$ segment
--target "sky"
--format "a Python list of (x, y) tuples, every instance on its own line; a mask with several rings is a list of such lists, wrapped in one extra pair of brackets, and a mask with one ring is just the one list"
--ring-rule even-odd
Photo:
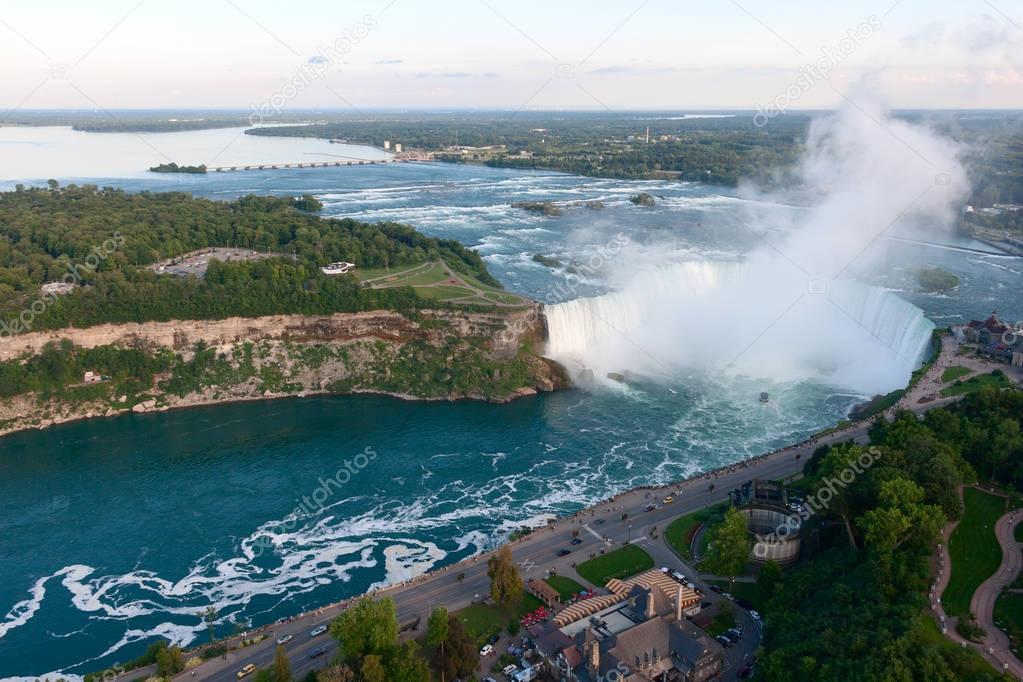
[(852, 3), (764, 0), (564, 0), (456, 0), (430, 3), (412, 0), (48, 0), (3, 0), (0, 11), (0, 114), (24, 109), (227, 108), (266, 112), (311, 108), (340, 110), (479, 108), (502, 109), (665, 109), (758, 108), (813, 109), (837, 107), (852, 84), (869, 74), (895, 108), (1023, 108), (1023, 0), (868, 0)]

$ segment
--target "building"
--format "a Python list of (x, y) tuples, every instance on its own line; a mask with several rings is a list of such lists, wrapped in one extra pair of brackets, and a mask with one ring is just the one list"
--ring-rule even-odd
[(402, 151), (402, 144), (400, 143), (396, 143), (394, 149), (395, 153), (401, 153)]
[(586, 618), (560, 625), (557, 618), (544, 626), (544, 631), (535, 634), (538, 650), (544, 657), (555, 678), (563, 682), (594, 682), (613, 679), (625, 682), (704, 682), (722, 671), (724, 660), (723, 649), (717, 641), (687, 620), (686, 615), (699, 612), (699, 593), (656, 569), (627, 581), (617, 581), (616, 587), (628, 590), (622, 594), (615, 593), (617, 601)]
[(356, 267), (355, 263), (341, 262), (335, 262), (322, 267), (320, 269), (324, 274), (330, 276), (335, 275), (346, 274), (350, 272), (350, 270)]
[(389, 150), (391, 145), (390, 141), (388, 140), (384, 140), (383, 145), (384, 150)]

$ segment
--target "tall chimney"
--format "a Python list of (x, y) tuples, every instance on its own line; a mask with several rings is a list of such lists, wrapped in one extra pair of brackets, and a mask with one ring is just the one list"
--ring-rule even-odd
[(683, 599), (683, 588), (681, 584), (677, 585), (676, 606), (676, 621), (682, 621)]
[(649, 587), (646, 598), (646, 615), (647, 619), (653, 619), (656, 615), (654, 604), (654, 600), (653, 587)]

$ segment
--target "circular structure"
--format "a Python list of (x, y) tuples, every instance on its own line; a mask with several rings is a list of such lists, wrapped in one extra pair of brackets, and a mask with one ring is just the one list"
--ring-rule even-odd
[(739, 510), (747, 518), (747, 525), (753, 541), (750, 557), (754, 562), (763, 563), (772, 560), (782, 565), (794, 563), (798, 557), (800, 548), (800, 539), (799, 534), (802, 520), (799, 515), (777, 507), (764, 505), (751, 505)]

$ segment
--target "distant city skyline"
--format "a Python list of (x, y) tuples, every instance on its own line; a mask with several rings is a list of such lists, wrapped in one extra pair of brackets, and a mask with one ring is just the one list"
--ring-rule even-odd
[(303, 109), (337, 109), (355, 113), (375, 109), (829, 109), (841, 105), (851, 86), (865, 77), (873, 79), (894, 108), (1023, 108), (1023, 8), (1007, 0), (883, 0), (846, 8), (799, 0), (779, 5), (763, 0), (724, 1), (716, 5), (640, 0), (632, 2), (542, 3), (531, 0), (458, 0), (440, 8), (404, 0), (357, 0), (343, 4), (314, 0), (291, 6), (269, 0), (184, 0), (172, 3), (155, 0), (97, 0), (86, 5), (65, 0), (44, 4), (13, 1), (0, 10), (0, 115), (31, 109), (230, 109), (271, 113)]

